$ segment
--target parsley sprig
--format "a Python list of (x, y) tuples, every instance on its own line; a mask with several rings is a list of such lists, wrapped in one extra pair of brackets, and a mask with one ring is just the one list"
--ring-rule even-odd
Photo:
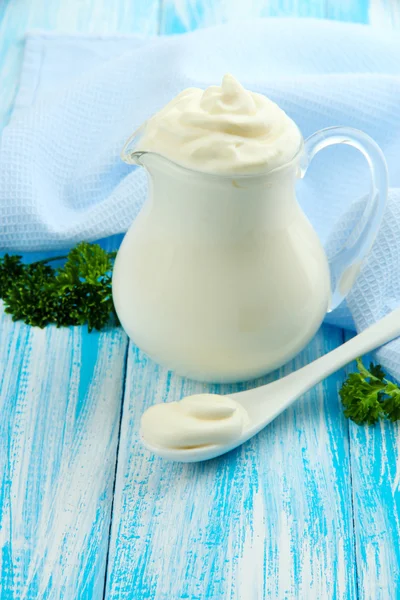
[(380, 365), (375, 365), (371, 363), (369, 369), (364, 366), (361, 359), (357, 359), (357, 364), (358, 372), (350, 373), (339, 392), (344, 408), (344, 415), (360, 425), (365, 424), (373, 425), (381, 419), (388, 419), (393, 422), (400, 419), (400, 389), (397, 384), (387, 379)]
[[(11, 315), (14, 321), (21, 320), (30, 325), (42, 328), (49, 324), (54, 324), (58, 327), (87, 324), (89, 331), (103, 329), (108, 323), (112, 314), (116, 320), (111, 288), (111, 275), (113, 263), (116, 253), (103, 250), (99, 245), (82, 242), (72, 249), (67, 256), (50, 258), (28, 264), (22, 263), (22, 256), (5, 254), (0, 260), (0, 297), (3, 301), (5, 312)], [(63, 265), (55, 268), (48, 264), (54, 261), (65, 261)]]

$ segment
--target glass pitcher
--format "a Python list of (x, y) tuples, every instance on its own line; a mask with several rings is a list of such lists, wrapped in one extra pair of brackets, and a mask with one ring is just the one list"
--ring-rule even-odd
[[(316, 333), (326, 313), (338, 306), (350, 289), (375, 238), (382, 216), (387, 195), (387, 168), (381, 150), (371, 138), (358, 130), (336, 127), (319, 131), (304, 141), (290, 162), (273, 170), (243, 175), (225, 175), (202, 172), (184, 167), (159, 154), (135, 149), (144, 129), (145, 124), (128, 141), (121, 155), (126, 163), (144, 166), (149, 175), (149, 189), (147, 201), (125, 237), (116, 258), (113, 277), (113, 293), (116, 310), (127, 335), (150, 357), (181, 375), (204, 381), (231, 382), (255, 378), (279, 367), (298, 353)], [(360, 150), (367, 160), (371, 171), (371, 189), (363, 216), (344, 246), (329, 264), (319, 238), (298, 204), (295, 193), (296, 178), (304, 176), (311, 160), (321, 149), (334, 144), (348, 144)]]

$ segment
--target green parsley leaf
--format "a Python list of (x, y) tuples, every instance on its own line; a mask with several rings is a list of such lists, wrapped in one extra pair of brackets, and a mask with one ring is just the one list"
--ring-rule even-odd
[(382, 403), (385, 414), (390, 421), (394, 422), (400, 419), (400, 390), (396, 383), (388, 382), (385, 391), (387, 395)]
[(339, 392), (344, 409), (344, 415), (360, 425), (365, 424), (373, 425), (381, 419), (387, 418), (393, 422), (400, 419), (400, 389), (397, 384), (387, 379), (382, 367), (371, 363), (369, 369), (364, 366), (360, 358), (356, 360), (358, 372), (351, 373), (343, 384)]
[[(67, 257), (57, 257), (29, 264), (21, 263), (21, 256), (10, 256), (6, 254), (0, 261), (0, 297), (3, 301), (5, 310), (15, 320), (21, 320), (32, 326), (44, 327), (49, 324), (54, 324), (58, 327), (87, 324), (89, 331), (94, 329), (101, 330), (110, 322), (110, 314), (117, 321), (112, 298), (111, 279), (112, 268), (116, 253), (103, 250), (99, 245), (82, 242), (70, 251)], [(66, 258), (65, 264), (55, 269), (47, 263)]]
[(21, 256), (17, 255), (11, 256), (7, 254), (0, 260), (0, 298), (4, 298), (5, 295), (12, 285), (15, 280), (21, 275), (24, 270), (24, 266), (21, 262)]

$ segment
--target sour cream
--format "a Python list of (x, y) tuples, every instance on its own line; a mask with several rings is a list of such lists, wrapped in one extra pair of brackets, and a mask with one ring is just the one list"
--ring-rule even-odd
[(302, 140), (301, 133), (292, 119), (276, 104), (264, 95), (246, 90), (232, 75), (228, 74), (223, 77), (221, 86), (211, 86), (204, 90), (197, 88), (188, 88), (183, 91), (147, 122), (143, 136), (136, 149), (156, 152), (184, 166), (198, 170), (219, 173), (246, 173), (275, 168), (286, 163), (292, 159), (300, 148)]
[(239, 438), (248, 419), (247, 413), (242, 405), (227, 396), (208, 394), (200, 394), (187, 397), (178, 402), (164, 403), (152, 406), (143, 414), (141, 422), (141, 434), (148, 443), (160, 447), (172, 449), (193, 448), (209, 445), (222, 445)]

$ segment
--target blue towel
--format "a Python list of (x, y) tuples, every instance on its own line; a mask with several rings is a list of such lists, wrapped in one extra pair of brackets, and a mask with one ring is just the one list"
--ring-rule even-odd
[[(391, 187), (384, 221), (378, 237), (346, 304), (327, 317), (328, 322), (347, 327), (355, 327), (360, 331), (400, 304), (400, 42), (385, 31), (377, 31), (365, 26), (313, 20), (265, 19), (238, 25), (225, 25), (172, 37), (145, 38), (137, 36), (114, 37), (62, 36), (40, 33), (27, 36), (20, 86), (11, 120), (3, 132), (0, 144), (0, 248), (15, 251), (63, 248), (82, 240), (93, 240), (126, 230), (139, 211), (146, 195), (146, 178), (141, 169), (133, 169), (120, 161), (119, 154), (125, 140), (138, 126), (185, 87), (217, 84), (225, 72), (231, 72), (249, 89), (266, 94), (278, 103), (298, 124), (305, 137), (319, 129), (334, 125), (346, 125), (364, 130), (380, 144), (388, 161)], [(343, 242), (369, 184), (369, 175), (365, 162), (354, 150), (340, 147), (326, 150), (318, 156), (298, 188), (299, 201), (327, 248), (332, 252)], [(379, 351), (379, 358), (391, 373), (400, 379), (400, 342), (394, 342)]]

